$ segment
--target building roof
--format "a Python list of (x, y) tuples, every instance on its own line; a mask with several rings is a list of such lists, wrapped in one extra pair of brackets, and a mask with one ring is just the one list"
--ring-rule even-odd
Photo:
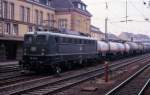
[[(52, 7), (57, 8), (55, 9), (66, 8), (73, 8), (73, 4), (69, 1), (71, 0), (52, 0)], [(61, 3), (62, 2), (64, 3)]]
[(102, 32), (101, 31), (98, 27), (91, 25), (90, 28), (91, 33), (92, 32), (96, 32), (101, 34), (105, 34)]
[(57, 12), (64, 12), (68, 11), (66, 12), (70, 11), (74, 11), (87, 16), (91, 17), (92, 16), (90, 12), (87, 10), (83, 10), (76, 7), (75, 7), (74, 3), (79, 3), (85, 6), (86, 7), (87, 6), (83, 1), (79, 0), (51, 0), (50, 6), (48, 5), (47, 4), (47, 0), (39, 0), (39, 3), (38, 1), (30, 0), (26, 0), (27, 2), (36, 4), (41, 6), (44, 7), (54, 10)]
[(120, 38), (119, 38), (114, 34), (108, 34), (108, 39), (113, 40), (120, 40)]
[[(77, 2), (81, 3), (85, 5), (85, 3), (80, 0), (52, 0), (52, 8), (53, 6), (56, 10), (57, 11), (75, 11), (87, 16), (91, 16), (90, 17), (92, 16), (90, 12), (86, 10), (82, 10), (78, 8), (75, 7), (73, 3), (73, 2)], [(61, 3), (62, 2), (64, 3)]]
[(85, 4), (83, 1), (79, 0), (70, 0), (73, 2), (77, 2)]

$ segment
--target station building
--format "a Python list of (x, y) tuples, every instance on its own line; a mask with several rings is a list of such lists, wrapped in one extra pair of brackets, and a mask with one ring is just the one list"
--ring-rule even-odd
[(91, 37), (96, 39), (97, 40), (104, 40), (105, 39), (105, 35), (98, 27), (91, 25), (90, 28), (90, 33)]
[(0, 0), (0, 60), (4, 60), (8, 59), (12, 60), (21, 59), (23, 40), (24, 34), (27, 32), (34, 31), (40, 29), (46, 29), (55, 31), (60, 30), (64, 30), (75, 31), (83, 33), (87, 35), (90, 35), (91, 14), (86, 10), (87, 5), (83, 2), (80, 0)]

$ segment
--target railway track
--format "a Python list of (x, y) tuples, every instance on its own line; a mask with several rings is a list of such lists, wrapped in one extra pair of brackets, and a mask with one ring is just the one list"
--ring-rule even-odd
[[(148, 64), (134, 74), (119, 85), (107, 93), (106, 95), (142, 95), (143, 92), (146, 87), (145, 88), (144, 84), (148, 82), (146, 81), (150, 79), (150, 64)], [(142, 87), (144, 86), (144, 88)]]
[(0, 65), (0, 74), (3, 73), (11, 72), (18, 71), (20, 70), (19, 65), (20, 64), (10, 64), (8, 65)]
[[(48, 77), (44, 78), (36, 79), (24, 82), (22, 82), (6, 86), (2, 87), (0, 87), (0, 93), (1, 91), (0, 95), (21, 95), (19, 94), (26, 95), (45, 95), (55, 93), (69, 87), (77, 84), (88, 80), (93, 78), (97, 76), (99, 76), (103, 74), (104, 68), (102, 67), (103, 68), (99, 68), (87, 71), (79, 74), (75, 74), (67, 76), (65, 76), (62, 78), (55, 79), (57, 80)], [(145, 60), (143, 56), (143, 58), (131, 61), (131, 60), (126, 63), (122, 64), (118, 63), (110, 65), (111, 70), (115, 70), (122, 67), (126, 66), (132, 63), (149, 62), (150, 60), (148, 60), (148, 54), (147, 57), (145, 56), (146, 57)]]
[(0, 65), (0, 81), (3, 80), (4, 80), (10, 77), (16, 76), (20, 76), (20, 71), (21, 71), (18, 64), (11, 64), (9, 65)]
[(146, 92), (149, 88), (150, 90), (150, 77), (149, 79), (142, 88), (138, 95), (145, 95)]
[[(4, 77), (3, 75), (0, 75), (0, 85), (2, 86), (12, 84), (14, 84), (15, 82), (28, 81), (32, 79), (39, 78), (41, 77), (37, 76), (39, 77), (32, 76), (32, 74), (27, 75), (21, 74), (18, 72), (12, 72), (10, 73), (6, 74), (8, 73), (4, 73)], [(141, 55), (143, 56), (132, 57), (134, 58), (120, 60), (112, 63), (113, 64), (119, 64), (124, 63), (129, 61), (133, 61), (131, 62), (136, 61), (138, 60), (136, 59), (140, 57), (142, 58), (138, 59), (139, 60), (149, 55)], [(98, 68), (104, 66), (101, 64), (96, 67), (93, 68)], [(64, 76), (62, 73), (61, 76)], [(92, 67), (88, 68), (91, 69), (91, 68)], [(44, 75), (43, 77), (45, 77)]]

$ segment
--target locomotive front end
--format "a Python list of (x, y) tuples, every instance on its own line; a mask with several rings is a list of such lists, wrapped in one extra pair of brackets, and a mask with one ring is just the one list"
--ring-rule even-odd
[(48, 66), (44, 66), (48, 64), (46, 64), (49, 60), (49, 58), (47, 56), (49, 52), (48, 47), (48, 35), (38, 34), (26, 34), (24, 37), (24, 43), (23, 54), (23, 58), (20, 64), (23, 68), (23, 69), (32, 71), (43, 70)]

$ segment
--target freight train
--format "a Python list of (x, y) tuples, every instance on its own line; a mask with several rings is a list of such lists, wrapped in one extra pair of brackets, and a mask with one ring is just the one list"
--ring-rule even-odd
[(70, 69), (72, 66), (79, 65), (85, 65), (91, 61), (94, 61), (100, 59), (108, 59), (108, 58), (124, 56), (131, 55), (140, 54), (146, 52), (150, 50), (150, 44), (143, 44), (131, 42), (123, 42), (125, 43), (106, 41), (98, 41), (94, 39), (89, 37), (73, 35), (50, 32), (38, 31), (36, 32), (30, 32), (26, 34), (25, 33), (24, 40), (23, 57), (21, 61), (20, 60), (20, 65), (24, 70), (35, 71), (51, 71), (60, 72), (62, 68), (66, 68)]

